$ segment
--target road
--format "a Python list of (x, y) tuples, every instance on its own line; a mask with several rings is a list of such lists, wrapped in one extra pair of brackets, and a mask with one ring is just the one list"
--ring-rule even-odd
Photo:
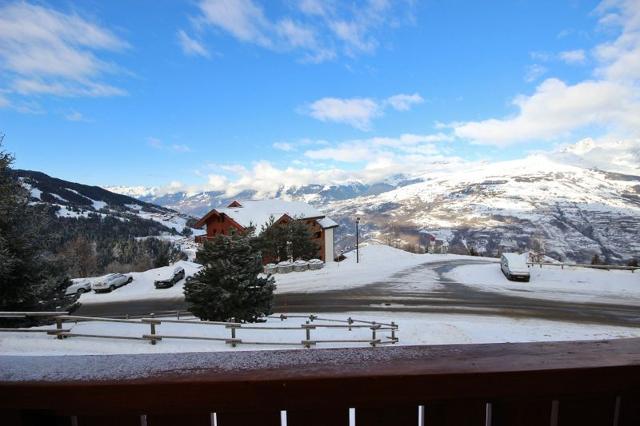
[[(387, 279), (361, 287), (317, 293), (293, 293), (277, 294), (275, 298), (275, 312), (301, 312), (305, 313), (375, 311), (491, 315), (506, 316), (512, 318), (533, 318), (568, 322), (640, 327), (640, 307), (622, 304), (590, 303), (544, 300), (527, 297), (520, 297), (481, 290), (449, 279), (444, 275), (457, 266), (488, 262), (461, 260), (426, 263), (400, 271)], [(75, 313), (79, 315), (106, 316), (143, 315), (153, 312), (187, 309), (183, 300), (148, 300), (84, 305)], [(419, 285), (421, 281), (425, 283), (424, 288)]]

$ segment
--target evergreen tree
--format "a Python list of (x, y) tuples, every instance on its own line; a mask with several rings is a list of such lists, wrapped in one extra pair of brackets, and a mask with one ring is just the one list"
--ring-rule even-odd
[(272, 313), (273, 295), (275, 285), (273, 277), (258, 277), (262, 271), (261, 254), (256, 249), (252, 235), (237, 234), (232, 236), (219, 235), (215, 240), (206, 242), (197, 254), (197, 260), (203, 267), (193, 280), (184, 285), (185, 298), (191, 312), (202, 320), (225, 321), (229, 320), (255, 322), (261, 317)]
[(286, 224), (286, 232), (288, 241), (290, 245), (291, 256), (295, 259), (301, 259), (308, 260), (317, 257), (320, 248), (312, 239), (312, 235), (306, 222), (300, 219), (301, 220), (292, 220)]
[(262, 226), (262, 230), (257, 240), (257, 244), (263, 256), (268, 261), (282, 261), (290, 258), (307, 260), (318, 256), (319, 247), (312, 239), (312, 235), (307, 224), (301, 219), (295, 219), (276, 223), (275, 219), (272, 215), (267, 222)]
[[(9, 311), (38, 311), (60, 309), (70, 309), (75, 302), (75, 298), (64, 298), (64, 290), (71, 283), (60, 265), (56, 264), (46, 249), (47, 243), (44, 231), (48, 225), (48, 218), (39, 207), (28, 205), (28, 192), (11, 173), (12, 156), (2, 150), (2, 140), (0, 137), (0, 310)], [(15, 324), (20, 323), (15, 321), (3, 321), (4, 324)]]
[(287, 233), (282, 224), (277, 224), (274, 217), (270, 216), (269, 220), (264, 224), (262, 226), (260, 235), (255, 242), (261, 252), (264, 259), (277, 262), (288, 258), (287, 247)]

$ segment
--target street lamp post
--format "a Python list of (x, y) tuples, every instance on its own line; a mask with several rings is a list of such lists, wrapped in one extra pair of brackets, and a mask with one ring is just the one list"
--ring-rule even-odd
[(360, 219), (358, 216), (356, 219), (356, 258), (358, 264), (359, 262), (359, 225)]

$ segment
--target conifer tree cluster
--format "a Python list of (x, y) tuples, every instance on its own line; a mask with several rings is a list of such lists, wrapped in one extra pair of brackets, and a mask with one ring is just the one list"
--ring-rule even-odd
[(319, 246), (313, 241), (311, 232), (304, 220), (291, 220), (277, 224), (273, 215), (262, 227), (261, 233), (257, 238), (257, 244), (265, 258), (274, 261), (280, 261), (290, 259), (296, 260), (299, 259), (307, 260), (318, 257), (319, 251)]
[[(0, 136), (0, 311), (27, 311), (68, 310), (75, 304), (75, 298), (64, 298), (64, 292), (70, 282), (62, 267), (54, 261), (47, 250), (46, 229), (49, 225), (47, 216), (40, 208), (28, 204), (28, 192), (11, 173), (12, 156), (2, 150), (2, 140)], [(3, 320), (4, 325), (18, 324), (14, 321)]]
[(253, 322), (264, 316), (272, 313), (273, 293), (276, 288), (273, 277), (260, 277), (259, 275), (263, 270), (260, 251), (256, 248), (255, 239), (251, 234), (238, 234), (230, 236), (219, 235), (215, 240), (206, 242), (197, 254), (197, 262), (203, 265), (201, 271), (189, 282), (184, 285), (185, 299), (192, 313), (203, 320)]

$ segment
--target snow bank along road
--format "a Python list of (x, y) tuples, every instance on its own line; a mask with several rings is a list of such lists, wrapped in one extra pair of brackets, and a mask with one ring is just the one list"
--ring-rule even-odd
[[(356, 265), (353, 253), (340, 264), (329, 264), (323, 270), (277, 275), (276, 312), (403, 312), (503, 316), (516, 319), (525, 318), (631, 327), (640, 327), (640, 274), (626, 271), (604, 271), (549, 267), (532, 269), (531, 283), (516, 283), (508, 281), (501, 275), (495, 259), (448, 255), (416, 255), (384, 246), (368, 246), (361, 249), (361, 262)], [(178, 284), (166, 294), (154, 289), (145, 291), (140, 284), (136, 290), (133, 282), (127, 291), (118, 290), (110, 295), (83, 295), (79, 315), (134, 315), (187, 308), (181, 296), (182, 283)]]

